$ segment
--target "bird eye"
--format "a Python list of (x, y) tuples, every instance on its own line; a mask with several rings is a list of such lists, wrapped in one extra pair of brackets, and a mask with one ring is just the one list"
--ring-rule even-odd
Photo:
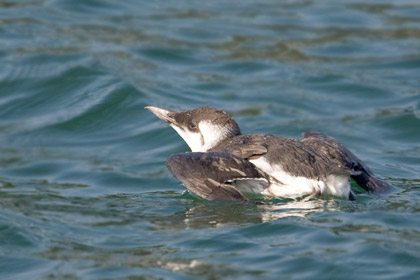
[(197, 128), (197, 127), (196, 123), (192, 122), (193, 123), (189, 123), (188, 128), (189, 126), (189, 129), (193, 130)]

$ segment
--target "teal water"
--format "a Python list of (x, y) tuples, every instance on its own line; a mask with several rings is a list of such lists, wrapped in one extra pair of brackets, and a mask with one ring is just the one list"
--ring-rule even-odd
[[(420, 276), (420, 4), (416, 1), (253, 1), (191, 1), (7, 0), (0, 4), (0, 279), (412, 279)], [(377, 197), (352, 186), (358, 197), (354, 202), (332, 197), (303, 200), (278, 200), (265, 205), (256, 205), (201, 201), (184, 192), (184, 187), (166, 170), (165, 161), (168, 155), (189, 150), (176, 133), (144, 109), (147, 104), (180, 111), (206, 105), (226, 110), (236, 119), (244, 133), (269, 133), (298, 138), (303, 130), (317, 130), (335, 137), (366, 162), (378, 175), (394, 185), (390, 197)]]

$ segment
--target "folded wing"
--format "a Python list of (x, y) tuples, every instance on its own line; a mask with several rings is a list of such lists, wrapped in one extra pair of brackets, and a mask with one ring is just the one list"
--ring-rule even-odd
[(266, 175), (257, 170), (253, 164), (242, 158), (230, 154), (213, 152), (205, 153), (184, 153), (171, 155), (166, 162), (169, 171), (179, 180), (185, 185), (188, 190), (200, 197), (209, 200), (231, 200), (244, 201), (248, 200), (244, 193), (260, 192), (269, 185)]
[(351, 176), (359, 186), (368, 191), (378, 193), (386, 193), (389, 189), (389, 185), (384, 181), (376, 177), (376, 176), (361, 160), (333, 138), (323, 134), (315, 132), (305, 132), (301, 141), (312, 148), (321, 155), (325, 155), (331, 160), (347, 167), (352, 171)]

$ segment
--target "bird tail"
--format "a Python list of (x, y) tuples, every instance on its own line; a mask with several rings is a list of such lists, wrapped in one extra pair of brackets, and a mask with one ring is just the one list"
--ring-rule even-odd
[(333, 138), (323, 134), (315, 132), (305, 132), (303, 136), (302, 142), (312, 147), (317, 152), (326, 156), (337, 163), (345, 166), (350, 169), (350, 177), (361, 187), (367, 191), (379, 194), (387, 194), (390, 190), (390, 185), (386, 182), (378, 178), (361, 160)]
[(380, 179), (374, 174), (365, 166), (363, 166), (360, 171), (355, 174), (352, 174), (351, 177), (357, 184), (367, 191), (369, 191), (378, 194), (385, 194), (389, 192), (390, 188), (389, 184), (385, 181)]

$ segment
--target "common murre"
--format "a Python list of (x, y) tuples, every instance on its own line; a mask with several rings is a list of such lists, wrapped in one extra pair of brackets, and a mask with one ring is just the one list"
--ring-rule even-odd
[(367, 191), (381, 193), (387, 190), (388, 184), (375, 176), (361, 160), (333, 138), (320, 133), (312, 132), (305, 132), (302, 139), (298, 140), (265, 134), (242, 135), (238, 125), (226, 112), (208, 107), (201, 107), (191, 110), (180, 112), (172, 112), (158, 107), (149, 106), (145, 107), (160, 119), (166, 122), (180, 135), (193, 152), (170, 155), (166, 163), (170, 172), (185, 185), (188, 190), (202, 198), (210, 200), (248, 200), (247, 195), (252, 194), (259, 194), (263, 196), (286, 197), (297, 197), (310, 194), (315, 195), (327, 194), (346, 197), (354, 201), (354, 195), (350, 189), (349, 178), (353, 178), (357, 184)]

